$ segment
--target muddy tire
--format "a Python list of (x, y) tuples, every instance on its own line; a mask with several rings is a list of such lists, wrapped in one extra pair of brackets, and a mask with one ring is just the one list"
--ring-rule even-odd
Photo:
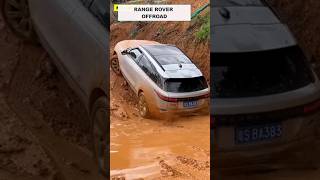
[(27, 42), (34, 44), (39, 44), (38, 39), (34, 30), (33, 22), (32, 21), (29, 10), (28, 1), (29, 0), (2, 0), (1, 3), (1, 12), (4, 20), (6, 24), (13, 33), (18, 37)]
[(141, 92), (139, 93), (138, 102), (138, 108), (140, 116), (144, 118), (150, 118), (151, 114), (150, 115), (150, 110), (148, 106), (148, 104), (146, 100), (145, 96), (143, 92)]
[(111, 69), (113, 70), (115, 74), (120, 76), (121, 74), (119, 63), (118, 58), (115, 56), (114, 55), (111, 59), (110, 64), (111, 62)]
[(108, 137), (109, 131), (109, 123), (108, 119), (109, 115), (107, 110), (108, 108), (107, 98), (103, 96), (103, 97), (98, 98), (95, 102), (92, 108), (91, 117), (92, 123), (91, 127), (92, 137), (92, 149), (95, 161), (96, 161), (100, 172), (104, 175), (108, 177), (109, 173), (109, 147), (110, 141)]

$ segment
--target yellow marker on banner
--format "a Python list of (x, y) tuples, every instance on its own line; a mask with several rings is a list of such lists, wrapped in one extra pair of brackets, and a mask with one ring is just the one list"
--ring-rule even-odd
[(114, 4), (114, 12), (118, 12), (118, 4)]

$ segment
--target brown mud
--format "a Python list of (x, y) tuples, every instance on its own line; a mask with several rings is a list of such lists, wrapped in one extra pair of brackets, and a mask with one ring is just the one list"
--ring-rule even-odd
[(127, 86), (123, 78), (111, 73), (111, 80), (112, 84), (111, 95), (111, 133), (110, 137), (111, 141), (110, 147), (111, 163), (111, 173), (113, 177), (122, 176), (128, 179), (141, 178), (163, 178), (165, 177), (175, 179), (183, 178), (208, 179), (210, 174), (209, 172), (210, 166), (210, 136), (209, 125), (210, 121), (208, 115), (203, 115), (183, 117), (175, 117), (175, 119), (144, 119), (139, 117), (137, 108), (135, 96)]

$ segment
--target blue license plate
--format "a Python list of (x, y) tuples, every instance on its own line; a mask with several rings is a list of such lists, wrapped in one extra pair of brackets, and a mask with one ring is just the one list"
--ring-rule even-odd
[(272, 140), (276, 138), (278, 138), (282, 136), (283, 130), (282, 125), (279, 123), (275, 123), (271, 124), (268, 124), (255, 126), (237, 127), (235, 129), (235, 143), (238, 144), (247, 144), (260, 142)]
[(193, 108), (198, 106), (198, 101), (186, 101), (184, 102), (183, 103), (183, 107), (188, 108)]

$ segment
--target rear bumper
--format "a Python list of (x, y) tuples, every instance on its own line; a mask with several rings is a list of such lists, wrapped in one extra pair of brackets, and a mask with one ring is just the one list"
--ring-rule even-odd
[(170, 113), (179, 114), (191, 113), (202, 112), (208, 113), (209, 111), (209, 98), (205, 98), (207, 99), (202, 99), (198, 100), (199, 105), (193, 108), (184, 108), (183, 106), (183, 102), (174, 103), (168, 102), (163, 101), (158, 104), (159, 112), (162, 114)]
[(229, 139), (222, 137), (223, 135), (228, 136), (233, 136), (220, 131), (222, 130), (213, 129), (214, 143), (212, 147), (214, 150), (214, 166), (221, 171), (226, 170), (234, 170), (252, 167), (258, 167), (261, 165), (271, 167), (285, 165), (289, 159), (291, 163), (300, 158), (296, 158), (299, 154), (303, 157), (307, 149), (312, 149), (313, 144), (316, 140), (319, 123), (317, 119), (320, 117), (320, 113), (316, 113), (304, 118), (299, 118), (286, 120), (286, 129), (289, 133), (284, 134), (284, 137), (273, 141), (258, 144), (242, 145), (237, 145)]

